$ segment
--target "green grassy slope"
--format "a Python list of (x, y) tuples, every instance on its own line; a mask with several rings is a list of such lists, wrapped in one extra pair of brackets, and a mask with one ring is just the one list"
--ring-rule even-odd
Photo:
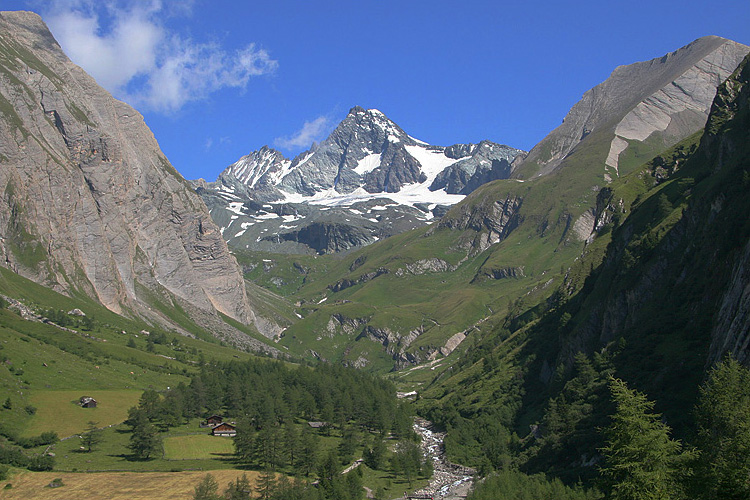
[[(189, 380), (188, 376), (198, 370), (201, 360), (228, 360), (252, 356), (223, 345), (207, 332), (202, 335), (212, 342), (190, 338), (117, 315), (89, 299), (66, 297), (23, 278), (4, 268), (0, 268), (0, 294), (20, 301), (34, 311), (55, 311), (70, 322), (64, 329), (37, 321), (24, 320), (10, 305), (0, 310), (0, 401), (10, 401), (11, 408), (0, 408), (0, 418), (6, 431), (25, 434), (53, 430), (68, 433), (71, 429), (46, 429), (46, 423), (73, 410), (73, 428), (82, 430), (91, 415), (72, 405), (73, 393), (83, 396), (101, 392), (107, 393), (140, 394), (146, 387), (161, 390)], [(95, 409), (95, 413), (105, 413), (110, 410), (119, 416), (98, 417), (93, 420), (118, 420), (133, 403), (132, 397), (115, 397), (109, 408)], [(65, 313), (77, 308), (84, 312), (87, 320)], [(60, 400), (61, 390), (67, 394)]]
[[(432, 226), (394, 236), (344, 256), (297, 256), (236, 252), (248, 279), (285, 297), (297, 306), (297, 320), (284, 333), (281, 343), (296, 354), (369, 366), (373, 369), (384, 370), (444, 357), (440, 350), (453, 335), (478, 329), (486, 331), (503, 322), (510, 311), (542, 303), (560, 283), (565, 273), (585, 247), (582, 238), (573, 229), (581, 215), (595, 208), (599, 187), (604, 185), (604, 171), (597, 148), (579, 153), (591, 157), (581, 163), (548, 176), (522, 182), (515, 180), (496, 181), (481, 187)], [(504, 203), (518, 203), (517, 209), (507, 210), (509, 219), (497, 244), (485, 244), (491, 229), (504, 215), (496, 208)], [(335, 324), (342, 319), (353, 325), (345, 332)], [(376, 346), (386, 334), (390, 337), (388, 345)], [(437, 267), (429, 268), (429, 261), (438, 262)]]

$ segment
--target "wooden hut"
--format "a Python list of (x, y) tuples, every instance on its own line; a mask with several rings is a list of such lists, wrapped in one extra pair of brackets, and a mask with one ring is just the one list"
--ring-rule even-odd
[(215, 436), (233, 437), (236, 436), (236, 426), (232, 424), (225, 422), (216, 425), (212, 427), (211, 434)]

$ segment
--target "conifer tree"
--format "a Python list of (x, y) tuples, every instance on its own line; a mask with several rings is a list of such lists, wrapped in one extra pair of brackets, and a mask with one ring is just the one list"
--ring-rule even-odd
[(271, 499), (276, 487), (276, 476), (274, 471), (269, 468), (265, 468), (260, 474), (256, 480), (256, 484), (255, 488), (258, 495), (261, 500), (267, 500)]
[(750, 371), (742, 366), (732, 358), (728, 358), (713, 368), (707, 381), (701, 389), (696, 411), (696, 416), (698, 427), (698, 445), (701, 451), (701, 457), (697, 460), (698, 478), (697, 483), (703, 497), (707, 499), (737, 500), (750, 498)]
[(610, 377), (609, 387), (616, 407), (610, 426), (605, 430), (606, 446), (601, 449), (605, 459), (605, 465), (601, 468), (611, 500), (669, 500), (682, 498), (683, 485), (681, 481), (686, 472), (688, 461), (692, 458), (692, 454), (683, 450), (681, 442), (669, 437), (670, 428), (661, 421), (661, 416), (653, 412), (654, 402), (648, 400), (645, 395), (637, 391), (629, 389), (624, 381)]
[(220, 500), (218, 493), (218, 483), (212, 474), (206, 474), (198, 485), (194, 489), (193, 500)]
[(317, 437), (312, 431), (306, 430), (302, 435), (300, 451), (299, 450), (298, 459), (299, 469), (306, 477), (315, 469), (317, 465), (319, 445)]
[(251, 489), (249, 480), (244, 472), (243, 475), (234, 481), (230, 481), (224, 493), (223, 500), (250, 500)]
[(101, 429), (97, 428), (98, 422), (90, 421), (87, 424), (86, 430), (81, 436), (81, 443), (83, 447), (85, 447), (87, 452), (91, 452), (95, 446), (102, 442), (102, 433)]

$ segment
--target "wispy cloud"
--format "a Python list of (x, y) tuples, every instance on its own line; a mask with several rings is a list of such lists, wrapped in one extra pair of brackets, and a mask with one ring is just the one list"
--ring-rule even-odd
[(202, 99), (222, 88), (246, 89), (251, 78), (274, 72), (279, 65), (267, 51), (252, 43), (239, 50), (229, 52), (214, 42), (198, 42), (171, 31), (162, 23), (165, 17), (190, 14), (190, 1), (175, 11), (173, 4), (154, 0), (144, 2), (80, 0), (57, 0), (49, 4), (45, 19), (63, 48), (72, 60), (89, 72), (99, 83), (115, 95), (137, 106), (154, 111), (174, 112), (189, 102)]
[(294, 149), (308, 147), (315, 141), (319, 141), (328, 130), (330, 125), (330, 119), (326, 116), (321, 116), (312, 121), (306, 121), (300, 130), (291, 136), (287, 137), (280, 137), (274, 140), (274, 144), (279, 147), (286, 149)]
[(204, 148), (206, 152), (209, 152), (214, 146), (221, 147), (232, 144), (231, 138), (226, 136), (218, 138), (218, 145), (215, 141), (213, 137), (207, 137), (204, 143)]

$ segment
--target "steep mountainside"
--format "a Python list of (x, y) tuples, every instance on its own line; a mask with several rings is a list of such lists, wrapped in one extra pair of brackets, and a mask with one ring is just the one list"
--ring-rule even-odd
[(210, 324), (239, 343), (252, 343), (250, 338), (220, 321), (217, 312), (246, 324), (254, 320), (239, 269), (200, 198), (168, 162), (140, 114), (131, 107), (116, 100), (67, 58), (40, 18), (34, 13), (8, 12), (0, 14), (0, 188), (0, 253), (3, 265), (28, 278), (71, 295), (82, 294), (94, 298), (117, 313), (134, 314), (162, 324), (171, 324), (167, 310), (182, 309), (200, 323)]
[(660, 58), (618, 67), (606, 81), (588, 91), (566, 116), (562, 124), (535, 146), (526, 158), (517, 162), (513, 177), (524, 178), (547, 174), (567, 163), (575, 163), (592, 154), (606, 179), (611, 179), (621, 175), (685, 137), (703, 128), (717, 86), (731, 74), (750, 49), (744, 45), (714, 36), (699, 39), (684, 47)]
[[(573, 481), (596, 476), (603, 440), (597, 429), (607, 425), (609, 408), (606, 381), (611, 373), (656, 400), (657, 408), (679, 437), (690, 437), (694, 431), (692, 410), (708, 369), (728, 354), (750, 366), (748, 307), (750, 276), (747, 271), (750, 242), (750, 200), (747, 195), (750, 184), (750, 55), (718, 90), (704, 131), (685, 140), (600, 192), (597, 236), (567, 272), (564, 280), (551, 299), (535, 310), (520, 310), (474, 345), (452, 369), (423, 394), (424, 407), (436, 419), (455, 428), (451, 451), (471, 463), (491, 462), (497, 467), (502, 461), (486, 436), (506, 435), (505, 453), (510, 453), (511, 431), (519, 433), (516, 461), (528, 471), (544, 471)], [(500, 422), (504, 429), (482, 435), (483, 422)]]
[(458, 144), (448, 147), (428, 145), (411, 137), (378, 110), (355, 107), (326, 140), (291, 160), (267, 146), (243, 157), (224, 171), (214, 183), (194, 182), (231, 247), (291, 253), (332, 253), (366, 245), (382, 238), (424, 225), (483, 183), (509, 177), (512, 161), (526, 153), (516, 149), (486, 141), (476, 144)]
[[(377, 243), (335, 262), (282, 258), (268, 254), (242, 256), (248, 277), (285, 294), (300, 304), (301, 320), (287, 330), (281, 342), (291, 349), (308, 349), (308, 354), (363, 365), (374, 363), (382, 368), (389, 361), (399, 367), (431, 361), (438, 362), (476, 332), (487, 332), (506, 321), (506, 316), (539, 303), (541, 309), (571, 268), (600, 236), (600, 231), (623, 207), (608, 198), (616, 178), (607, 181), (604, 165), (605, 156), (596, 156), (596, 143), (584, 142), (551, 173), (526, 179), (501, 179), (480, 186), (431, 226)], [(710, 108), (711, 99), (705, 96), (716, 93), (717, 80), (694, 79), (691, 96), (700, 96), (702, 108)], [(589, 103), (591, 116), (606, 116), (608, 103), (618, 100), (602, 95), (598, 101)], [(640, 80), (663, 78), (662, 62), (643, 66)], [(680, 64), (668, 77), (681, 82), (696, 70), (696, 65)], [(627, 89), (611, 82), (603, 87), (616, 95), (627, 94)], [(681, 141), (692, 128), (671, 128)], [(647, 143), (633, 141), (634, 150), (647, 151)], [(722, 42), (721, 47), (739, 47), (731, 42)], [(717, 39), (699, 40), (698, 46)]]

